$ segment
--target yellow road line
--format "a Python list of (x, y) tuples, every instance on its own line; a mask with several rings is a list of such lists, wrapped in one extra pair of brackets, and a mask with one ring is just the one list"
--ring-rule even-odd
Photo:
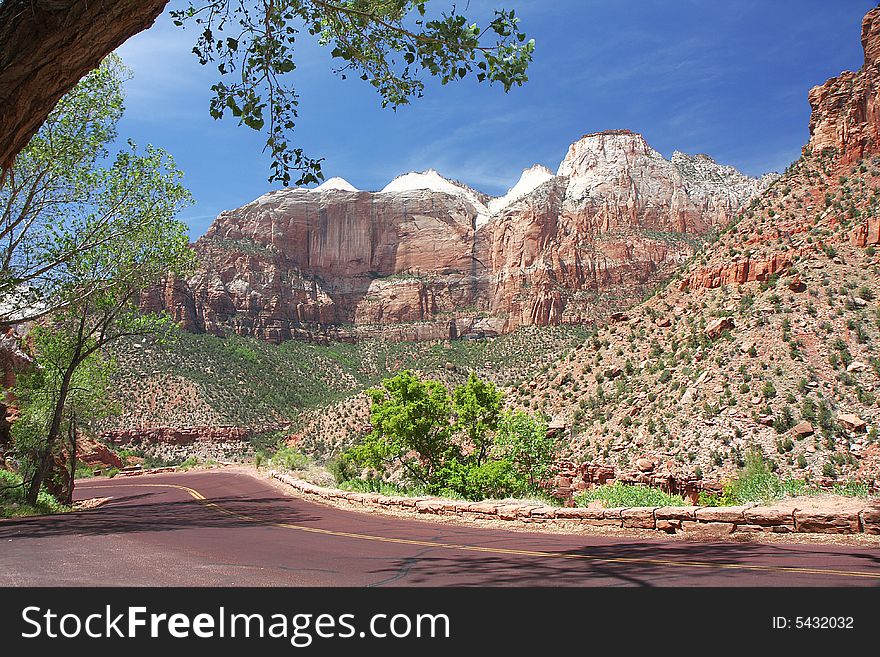
[[(170, 488), (184, 491), (196, 500), (224, 514), (260, 524), (317, 534), (377, 542), (452, 550), (545, 558), (593, 561), (607, 563), (623, 563), (726, 570), (744, 570), (779, 573), (810, 574), (880, 579), (880, 573), (811, 568), (792, 566), (772, 566), (738, 563), (719, 563), (695, 561), (684, 561), (627, 557), (601, 557), (592, 555), (559, 553), (495, 547), (484, 547), (465, 544), (446, 543), (389, 537), (331, 530), (288, 523), (268, 521), (227, 509), (216, 503), (209, 500), (196, 490), (187, 486), (168, 484), (126, 482), (123, 486)], [(77, 489), (103, 489), (117, 487), (119, 483), (101, 486), (77, 486)]]

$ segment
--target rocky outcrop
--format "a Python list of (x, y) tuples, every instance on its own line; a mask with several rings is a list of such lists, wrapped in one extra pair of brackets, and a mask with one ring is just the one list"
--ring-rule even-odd
[(78, 441), (77, 448), (77, 460), (90, 466), (107, 466), (121, 468), (125, 465), (122, 461), (119, 456), (102, 443), (96, 440), (83, 437)]
[(184, 427), (180, 428), (162, 427), (118, 430), (105, 432), (100, 436), (104, 442), (114, 445), (143, 444), (154, 444), (189, 445), (200, 441), (213, 442), (246, 441), (251, 435), (251, 431), (246, 428), (227, 426), (206, 426), (204, 427)]
[[(811, 184), (803, 192), (803, 196), (818, 201), (842, 184), (854, 164), (867, 156), (880, 154), (880, 23), (880, 6), (867, 13), (862, 22), (862, 44), (864, 52), (864, 66), (857, 72), (845, 72), (810, 90), (808, 98), (811, 107), (810, 140), (804, 148), (800, 164), (824, 170), (827, 166), (831, 186), (819, 189)], [(809, 229), (809, 224), (794, 216), (773, 215), (771, 229), (749, 233), (741, 231), (750, 247), (767, 247), (753, 249), (751, 253), (725, 263), (716, 252), (714, 261), (690, 271), (681, 281), (680, 289), (714, 288), (766, 280), (771, 276), (785, 271), (792, 263), (792, 251), (780, 252), (769, 246), (773, 240), (782, 238), (789, 242), (794, 235)], [(851, 245), (862, 247), (880, 244), (880, 220), (869, 215), (849, 231)], [(825, 210), (820, 219), (833, 222), (840, 219), (833, 211)]]
[(757, 281), (767, 281), (770, 276), (784, 272), (791, 264), (791, 256), (786, 253), (778, 253), (765, 257), (747, 257), (733, 261), (697, 269), (683, 278), (680, 284), (680, 290), (691, 288), (715, 288), (727, 285), (737, 285)]
[(875, 8), (867, 13), (863, 20), (861, 37), (864, 54), (864, 66), (857, 72), (845, 72), (812, 89), (808, 97), (812, 112), (810, 123), (810, 141), (806, 148), (816, 154), (832, 148), (838, 156), (838, 162), (842, 165), (853, 163), (868, 154), (877, 153), (880, 148), (880, 103), (877, 98), (880, 87), (880, 14), (880, 8)]
[(869, 217), (850, 231), (850, 239), (853, 246), (862, 247), (870, 246), (880, 244), (880, 218)]
[(492, 335), (527, 325), (549, 325), (589, 321), (596, 316), (599, 294), (613, 288), (615, 307), (639, 300), (645, 289), (693, 252), (694, 241), (713, 227), (726, 225), (743, 204), (766, 184), (704, 157), (676, 153), (667, 161), (639, 135), (624, 130), (587, 135), (572, 146), (555, 175), (544, 167), (529, 168), (505, 196), (495, 200), (431, 171), (402, 175), (379, 192), (361, 192), (342, 179), (333, 179), (315, 190), (293, 189), (272, 192), (240, 208), (222, 213), (194, 247), (203, 263), (197, 273), (185, 281), (173, 280), (145, 294), (141, 304), (149, 310), (166, 309), (187, 330), (222, 334), (230, 331), (277, 342), (289, 339), (356, 339), (381, 333), (402, 339), (429, 339)]

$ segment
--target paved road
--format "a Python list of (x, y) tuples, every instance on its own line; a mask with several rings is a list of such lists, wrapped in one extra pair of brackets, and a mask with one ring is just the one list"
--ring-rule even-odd
[(207, 585), (292, 586), (416, 586), (437, 585), (520, 586), (880, 586), (880, 550), (843, 546), (687, 542), (513, 532), (431, 523), (335, 509), (283, 495), (270, 484), (241, 473), (206, 471), (88, 481), (77, 487), (78, 497), (113, 497), (110, 502), (93, 510), (57, 516), (0, 521), (0, 586), (84, 585), (183, 586)]

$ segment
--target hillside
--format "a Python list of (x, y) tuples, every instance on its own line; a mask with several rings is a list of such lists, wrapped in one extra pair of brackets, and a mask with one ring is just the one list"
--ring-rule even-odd
[(548, 367), (557, 354), (582, 342), (589, 333), (586, 327), (524, 327), (513, 333), (492, 339), (422, 342), (405, 342), (375, 339), (356, 344), (344, 343), (321, 345), (290, 340), (277, 346), (258, 339), (233, 336), (223, 338), (177, 331), (163, 344), (137, 339), (118, 344), (113, 354), (118, 366), (113, 388), (119, 412), (95, 426), (101, 432), (163, 427), (193, 427), (232, 426), (258, 430), (292, 426), (291, 430), (308, 425), (310, 415), (299, 417), (304, 409), (319, 409), (316, 415), (331, 417), (325, 406), (339, 402), (344, 409), (350, 397), (402, 368), (415, 368), (427, 374), (458, 380), (472, 370), (503, 385), (511, 385), (532, 377), (540, 367)]
[[(645, 302), (616, 313), (587, 340), (562, 354), (530, 380), (508, 387), (508, 404), (546, 413), (564, 428), (572, 461), (626, 472), (639, 466), (687, 479), (725, 479), (742, 466), (747, 451), (758, 446), (778, 471), (813, 480), (857, 479), (877, 485), (880, 477), (880, 444), (877, 427), (880, 384), (880, 251), (880, 115), (877, 111), (880, 86), (880, 9), (866, 15), (862, 35), (867, 59), (861, 72), (843, 74), (810, 91), (811, 137), (800, 158), (686, 263), (674, 277)], [(330, 444), (349, 439), (340, 426), (366, 422), (365, 406), (341, 404), (309, 416), (310, 434)]]

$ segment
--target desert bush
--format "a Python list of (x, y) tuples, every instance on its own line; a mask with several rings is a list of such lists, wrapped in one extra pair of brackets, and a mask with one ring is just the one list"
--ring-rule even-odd
[(274, 467), (289, 470), (298, 470), (307, 467), (311, 462), (309, 458), (297, 449), (285, 445), (278, 447), (269, 459), (269, 463)]

